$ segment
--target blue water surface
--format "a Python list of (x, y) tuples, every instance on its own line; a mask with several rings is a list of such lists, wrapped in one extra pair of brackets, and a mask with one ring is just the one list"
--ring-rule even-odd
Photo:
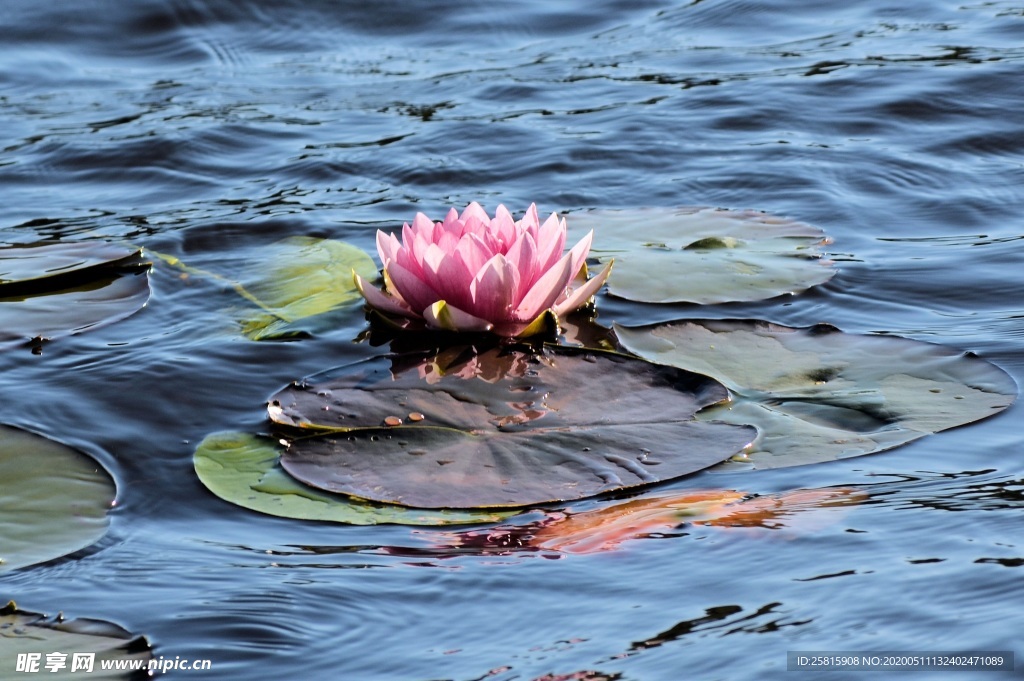
[[(474, 200), (520, 213), (533, 201), (545, 212), (696, 205), (761, 209), (820, 226), (835, 239), (828, 249), (841, 270), (830, 283), (799, 296), (706, 308), (642, 306), (602, 296), (599, 322), (643, 323), (694, 316), (756, 318), (796, 326), (827, 322), (854, 333), (888, 333), (973, 351), (1024, 382), (1024, 5), (1015, 0), (909, 0), (905, 3), (740, 0), (551, 2), (252, 0), (7, 0), (0, 11), (0, 240), (7, 243), (108, 238), (205, 265), (243, 263), (285, 235), (331, 236), (372, 251), (376, 228), (393, 229), (420, 211), (436, 216)], [(234, 507), (207, 492), (193, 472), (192, 453), (202, 437), (219, 430), (265, 430), (264, 400), (293, 379), (381, 352), (358, 338), (367, 322), (350, 309), (311, 337), (292, 343), (255, 343), (240, 336), (230, 311), (243, 304), (228, 286), (157, 265), (149, 306), (123, 322), (48, 344), (38, 356), (22, 346), (0, 352), (1, 420), (79, 447), (109, 468), (120, 487), (110, 532), (98, 545), (66, 559), (2, 575), (0, 593), (28, 610), (110, 620), (147, 637), (164, 658), (209, 658), (211, 672), (174, 671), (166, 678), (504, 681), (819, 678), (814, 673), (785, 671), (789, 650), (1010, 650), (1023, 658), (1024, 470), (1021, 408), (875, 456), (773, 471), (702, 474), (676, 484), (681, 489), (723, 488), (764, 495), (812, 487), (855, 486), (870, 498), (805, 531), (690, 526), (591, 555), (428, 551), (440, 530), (394, 526), (356, 527), (273, 518)], [(969, 678), (960, 672), (915, 672), (915, 678)], [(826, 678), (863, 678), (859, 672), (830, 672)]]

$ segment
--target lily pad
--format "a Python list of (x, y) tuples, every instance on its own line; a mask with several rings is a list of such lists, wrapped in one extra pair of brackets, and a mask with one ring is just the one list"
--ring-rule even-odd
[(831, 262), (822, 258), (820, 247), (830, 242), (820, 228), (755, 211), (735, 211), (710, 208), (687, 207), (675, 209), (640, 209), (625, 211), (590, 211), (571, 215), (568, 222), (573, 230), (595, 230), (593, 255), (603, 262), (615, 258), (615, 270), (608, 282), (609, 292), (619, 297), (642, 302), (712, 304), (759, 300), (800, 292), (829, 280), (836, 274)]
[(150, 296), (150, 289), (147, 272), (105, 278), (73, 288), (35, 295), (0, 299), (0, 341), (27, 340), (48, 340), (80, 333), (119, 321), (130, 316), (145, 306)]
[(384, 524), (441, 525), (494, 522), (508, 518), (512, 512), (468, 512), (415, 510), (392, 505), (382, 505), (356, 500), (344, 495), (332, 494), (300, 483), (282, 471), (277, 462), (282, 448), (272, 439), (242, 432), (221, 432), (209, 435), (200, 443), (195, 453), (194, 464), (198, 477), (208, 489), (221, 499), (245, 508), (274, 516), (360, 525)]
[(355, 246), (339, 241), (301, 236), (292, 236), (268, 247), (265, 262), (244, 274), (239, 282), (267, 314), (254, 316), (242, 322), (245, 336), (255, 340), (274, 337), (287, 332), (289, 325), (296, 321), (324, 313), (344, 304), (362, 300), (353, 282), (353, 270), (365, 277), (376, 278), (376, 267), (369, 255)]
[(111, 508), (116, 492), (113, 480), (95, 460), (65, 445), (15, 428), (0, 426), (0, 518), (0, 573), (60, 557), (88, 546), (102, 537), (108, 526), (107, 511)]
[(975, 355), (938, 345), (892, 336), (847, 334), (827, 324), (801, 329), (749, 320), (689, 320), (642, 328), (615, 327), (622, 346), (648, 360), (713, 376), (728, 386), (735, 396), (733, 404), (703, 413), (700, 417), (756, 425), (761, 432), (749, 459), (754, 468), (770, 468), (821, 462), (883, 451), (929, 434), (987, 418), (1007, 408), (1017, 396), (1017, 385), (1004, 371)]
[[(83, 619), (65, 620), (59, 615), (54, 618), (18, 609), (13, 601), (6, 606), (0, 609), (0, 657), (4, 662), (6, 673), (42, 673), (47, 678), (75, 679), (85, 677), (92, 679), (119, 679), (134, 678), (138, 672), (124, 671), (125, 667), (119, 665), (139, 664), (144, 671), (153, 657), (151, 646), (143, 637), (134, 635), (116, 624), (96, 619)], [(116, 666), (118, 670), (104, 670), (104, 663)]]
[(141, 251), (129, 249), (106, 242), (43, 242), (34, 244), (6, 246), (0, 249), (0, 298), (28, 295), (72, 287), (91, 280), (108, 276), (110, 270), (143, 263)]
[(149, 263), (142, 261), (140, 252), (101, 242), (49, 243), (0, 249), (0, 341), (48, 339), (75, 334), (126, 318), (145, 306), (150, 294), (148, 275)]
[[(352, 271), (368, 279), (377, 278), (377, 268), (370, 256), (357, 247), (340, 241), (303, 236), (293, 236), (261, 248), (256, 258), (248, 257), (237, 273), (224, 275), (188, 265), (174, 257), (158, 254), (159, 258), (190, 275), (207, 277), (226, 282), (241, 296), (254, 305), (258, 310), (248, 309), (238, 315), (243, 334), (253, 340), (289, 339), (303, 334), (298, 322), (326, 313), (341, 306), (363, 300), (353, 282)], [(226, 270), (222, 258), (216, 269)]]
[[(723, 461), (745, 448), (756, 434), (752, 427), (693, 421), (695, 412), (728, 399), (726, 388), (709, 378), (611, 353), (570, 348), (547, 348), (543, 355), (495, 347), (462, 363), (456, 372), (446, 359), (447, 373), (437, 373), (433, 357), (398, 372), (390, 371), (388, 359), (378, 358), (293, 384), (270, 399), (270, 419), (290, 427), (334, 432), (294, 439), (281, 458), (283, 469), (309, 485), (366, 499), (423, 508), (521, 507), (580, 498), (680, 477)], [(396, 357), (395, 366), (409, 366), (407, 358)]]

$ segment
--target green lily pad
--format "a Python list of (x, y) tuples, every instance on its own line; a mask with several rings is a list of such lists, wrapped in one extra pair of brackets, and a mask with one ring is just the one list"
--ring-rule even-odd
[(111, 508), (116, 492), (114, 482), (106, 471), (93, 459), (78, 451), (49, 439), (7, 426), (0, 426), (0, 526), (0, 573), (57, 558), (89, 546), (102, 537), (108, 526), (107, 511)]
[(243, 333), (253, 340), (267, 339), (287, 335), (292, 324), (297, 321), (327, 312), (342, 305), (363, 300), (353, 282), (352, 270), (369, 279), (376, 278), (377, 272), (373, 260), (362, 250), (344, 242), (300, 236), (293, 236), (271, 245), (266, 253), (266, 262), (249, 270), (240, 280), (240, 284), (252, 295), (252, 299), (267, 313), (247, 318), (243, 323)]
[(676, 209), (638, 209), (626, 211), (591, 211), (570, 215), (568, 222), (573, 231), (595, 230), (595, 237), (591, 255), (603, 262), (615, 258), (615, 269), (608, 282), (609, 292), (620, 297), (641, 302), (713, 304), (766, 299), (785, 294), (797, 293), (828, 281), (836, 274), (831, 261), (821, 259), (821, 246), (830, 242), (821, 230), (813, 226), (757, 212), (688, 207)]
[(1017, 385), (1004, 371), (972, 354), (943, 346), (892, 336), (846, 334), (829, 325), (794, 328), (764, 322), (741, 320), (689, 320), (642, 328), (615, 327), (620, 343), (632, 353), (651, 361), (706, 374), (720, 380), (734, 392), (734, 402), (726, 407), (705, 411), (700, 417), (756, 425), (761, 432), (749, 459), (756, 469), (815, 463), (883, 451), (926, 435), (980, 420), (1005, 410), (1017, 397)]
[(366, 499), (423, 508), (520, 507), (581, 498), (680, 477), (726, 460), (749, 445), (756, 432), (750, 427), (693, 421), (696, 412), (729, 399), (725, 387), (709, 378), (611, 353), (570, 348), (549, 348), (541, 355), (496, 347), (457, 364), (445, 359), (441, 373), (436, 357), (407, 364), (408, 358), (393, 357), (397, 372), (381, 357), (294, 384), (271, 398), (269, 417), (281, 425), (328, 433), (294, 439), (281, 458), (283, 469), (309, 485)]
[(0, 298), (28, 295), (69, 288), (94, 279), (102, 279), (109, 276), (109, 270), (142, 264), (142, 252), (105, 242), (43, 242), (34, 244), (8, 246), (0, 248)]
[(327, 492), (304, 485), (283, 472), (278, 463), (281, 447), (271, 439), (242, 432), (222, 432), (209, 435), (199, 444), (193, 459), (198, 477), (208, 489), (221, 499), (245, 508), (274, 516), (360, 525), (384, 524), (441, 525), (494, 522), (506, 519), (514, 514), (507, 512), (470, 512), (414, 510), (398, 506), (374, 504)]
[[(188, 265), (173, 257), (157, 254), (162, 260), (188, 274), (212, 278), (229, 283), (237, 293), (255, 306), (258, 310), (246, 309), (238, 315), (243, 334), (253, 340), (289, 339), (305, 332), (299, 322), (328, 312), (344, 305), (363, 301), (353, 282), (352, 270), (369, 280), (377, 277), (377, 268), (370, 256), (357, 247), (340, 241), (303, 236), (292, 236), (260, 249), (258, 258), (248, 257), (237, 273), (223, 275)], [(226, 270), (222, 257), (217, 269)]]
[(8, 674), (42, 674), (46, 678), (69, 679), (123, 679), (136, 677), (139, 672), (103, 669), (105, 661), (109, 666), (136, 664), (144, 671), (153, 657), (151, 646), (143, 637), (134, 635), (116, 624), (96, 619), (84, 619), (65, 620), (59, 615), (54, 618), (18, 609), (13, 601), (0, 610), (0, 657)]

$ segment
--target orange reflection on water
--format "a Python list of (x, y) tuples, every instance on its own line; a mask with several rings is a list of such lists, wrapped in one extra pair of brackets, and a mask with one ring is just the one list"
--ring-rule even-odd
[(529, 543), (533, 548), (576, 554), (584, 554), (614, 550), (627, 541), (673, 530), (685, 523), (720, 528), (757, 528), (775, 530), (784, 529), (796, 534), (816, 531), (837, 521), (840, 515), (823, 510), (853, 505), (867, 499), (867, 494), (853, 488), (828, 488), (792, 491), (786, 493), (752, 497), (734, 490), (709, 490), (690, 492), (671, 492), (620, 503), (592, 511), (554, 515), (534, 531)]

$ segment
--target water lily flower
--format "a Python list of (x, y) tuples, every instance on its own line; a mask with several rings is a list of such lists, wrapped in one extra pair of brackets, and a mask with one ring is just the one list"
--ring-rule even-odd
[(530, 206), (522, 220), (516, 221), (503, 205), (498, 206), (493, 219), (474, 201), (459, 215), (453, 207), (443, 222), (434, 222), (420, 212), (411, 223), (403, 225), (401, 242), (395, 234), (377, 233), (377, 247), (383, 266), (385, 290), (379, 290), (358, 275), (354, 275), (356, 286), (369, 305), (382, 313), (423, 321), (428, 328), (453, 331), (489, 332), (508, 337), (528, 336), (545, 330), (547, 315), (561, 316), (585, 305), (607, 279), (612, 263), (587, 281), (585, 261), (592, 241), (592, 230), (568, 252), (563, 254), (567, 233), (565, 220), (553, 214), (541, 224), (535, 204)]

